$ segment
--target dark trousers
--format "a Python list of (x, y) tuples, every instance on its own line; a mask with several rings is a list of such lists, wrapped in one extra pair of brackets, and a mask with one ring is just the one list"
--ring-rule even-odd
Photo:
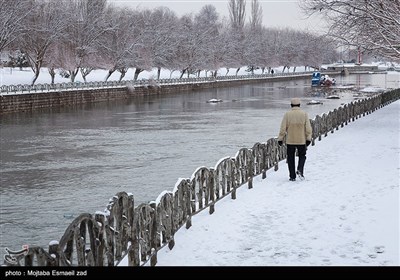
[(296, 178), (295, 157), (296, 150), (297, 148), (299, 158), (298, 163), (297, 170), (302, 174), (303, 174), (305, 161), (306, 161), (306, 152), (307, 148), (305, 144), (303, 145), (287, 145), (287, 159), (290, 177), (290, 178), (294, 179)]

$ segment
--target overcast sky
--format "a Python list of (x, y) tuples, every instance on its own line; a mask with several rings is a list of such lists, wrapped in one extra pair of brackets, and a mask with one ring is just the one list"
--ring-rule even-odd
[[(259, 0), (263, 10), (263, 25), (267, 27), (289, 27), (297, 29), (321, 32), (323, 23), (320, 18), (314, 17), (307, 19), (305, 15), (303, 15), (299, 7), (298, 1), (294, 0)], [(153, 8), (161, 6), (165, 6), (176, 12), (178, 16), (191, 12), (195, 13), (199, 12), (202, 7), (208, 4), (214, 5), (221, 17), (229, 17), (228, 8), (228, 0), (216, 0), (212, 1), (202, 0), (176, 0), (172, 1), (168, 0), (145, 1), (129, 0), (107, 0), (111, 3), (115, 3), (117, 5), (129, 6), (135, 8), (139, 7), (146, 8)], [(251, 0), (247, 0), (246, 14), (246, 18), (249, 19)]]

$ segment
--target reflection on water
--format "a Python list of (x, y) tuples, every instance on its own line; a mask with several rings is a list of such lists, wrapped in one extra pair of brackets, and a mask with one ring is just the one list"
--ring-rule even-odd
[[(49, 109), (34, 113), (21, 113), (2, 116), (0, 124), (1, 162), (1, 221), (1, 248), (8, 246), (18, 250), (23, 243), (47, 247), (49, 241), (58, 240), (74, 217), (84, 212), (93, 213), (98, 210), (104, 210), (109, 198), (120, 191), (133, 192), (136, 204), (156, 199), (162, 190), (172, 190), (179, 177), (188, 178), (198, 166), (214, 166), (221, 157), (233, 156), (241, 147), (252, 147), (254, 143), (264, 141), (277, 135), (281, 118), (284, 112), (289, 109), (289, 98), (299, 97), (304, 101), (314, 98), (309, 79), (283, 82), (260, 83), (232, 88), (225, 88), (156, 96), (148, 96), (105, 103), (87, 104), (72, 108)], [(323, 105), (303, 106), (312, 118), (353, 100), (352, 93), (341, 92), (341, 100), (324, 100)], [(346, 84), (359, 79), (361, 84), (388, 83), (386, 75), (347, 76)], [(223, 99), (221, 103), (206, 103), (213, 98)], [(318, 97), (325, 98), (325, 92)]]

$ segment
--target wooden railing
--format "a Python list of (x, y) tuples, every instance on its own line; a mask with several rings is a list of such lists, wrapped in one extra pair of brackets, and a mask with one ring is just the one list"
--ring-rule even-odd
[[(211, 215), (216, 209), (216, 203), (224, 197), (230, 194), (232, 199), (236, 199), (236, 189), (247, 184), (248, 188), (252, 188), (253, 177), (260, 175), (266, 179), (266, 171), (273, 167), (277, 170), (279, 161), (286, 159), (286, 146), (279, 147), (276, 138), (272, 138), (263, 143), (255, 143), (252, 148), (241, 148), (234, 157), (225, 157), (218, 161), (214, 168), (200, 167), (194, 172), (191, 178), (179, 180), (172, 191), (163, 191), (154, 202), (143, 203), (135, 207), (133, 195), (122, 192), (118, 193), (110, 199), (105, 211), (93, 214), (85, 213), (76, 218), (68, 227), (59, 242), (53, 241), (49, 244), (48, 251), (40, 247), (26, 247), (19, 251), (12, 251), (7, 248), (7, 254), (4, 258), (5, 265), (28, 266), (36, 265), (43, 266), (115, 266), (127, 255), (129, 266), (138, 266), (150, 263), (153, 267), (157, 262), (157, 253), (163, 246), (175, 247), (174, 234), (183, 226), (189, 228), (192, 223), (192, 216), (208, 208)], [(400, 99), (400, 88), (369, 98), (352, 102), (321, 116), (317, 116), (311, 123), (313, 129), (312, 144), (343, 126), (390, 103)]]

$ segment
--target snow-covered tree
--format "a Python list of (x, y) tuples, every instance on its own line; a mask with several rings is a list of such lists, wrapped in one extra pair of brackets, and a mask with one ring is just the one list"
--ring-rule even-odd
[(61, 68), (61, 59), (63, 55), (60, 51), (62, 50), (62, 49), (57, 41), (50, 46), (44, 59), (43, 67), (47, 67), (49, 73), (51, 77), (51, 84), (54, 84), (55, 80), (56, 73), (56, 69)]
[(137, 81), (139, 74), (145, 70), (151, 70), (153, 63), (153, 58), (151, 48), (151, 41), (150, 36), (148, 31), (152, 29), (151, 24), (151, 19), (152, 11), (149, 9), (137, 10), (137, 18), (135, 27), (139, 32), (135, 37), (135, 47), (131, 53), (130, 58), (131, 63), (130, 66), (135, 68), (134, 76), (133, 79)]
[(179, 23), (177, 36), (178, 44), (175, 55), (175, 60), (174, 58), (172, 69), (176, 69), (181, 71), (181, 79), (184, 74), (190, 75), (194, 71), (199, 68), (199, 53), (200, 43), (202, 39), (196, 32), (193, 16), (192, 14), (186, 14), (179, 19)]
[(161, 69), (164, 68), (169, 68), (169, 65), (174, 58), (174, 55), (177, 49), (177, 34), (178, 18), (175, 13), (166, 7), (159, 7), (150, 12), (146, 27), (143, 34), (145, 36), (144, 43), (149, 50), (151, 56), (152, 66), (157, 68), (157, 79), (160, 79)]
[(94, 55), (99, 51), (101, 38), (106, 32), (113, 28), (113, 27), (109, 25), (109, 19), (105, 15), (104, 17), (107, 5), (106, 0), (70, 0), (66, 12), (68, 20), (67, 27), (63, 36), (64, 40), (62, 46), (64, 54), (63, 68), (69, 72), (72, 81), (73, 83), (80, 68), (83, 67), (89, 68)]
[(64, 10), (64, 1), (34, 0), (29, 8), (30, 12), (28, 16), (25, 17), (24, 21), (23, 36), (19, 37), (17, 44), (19, 49), (24, 53), (25, 53), (30, 66), (34, 74), (32, 85), (35, 83), (40, 73), (40, 70), (44, 62), (45, 56), (50, 46), (58, 40), (63, 33), (65, 26), (65, 18), (63, 14)]
[(0, 0), (0, 53), (11, 44), (19, 37), (23, 35), (23, 30), (25, 25), (24, 22), (26, 18), (31, 12), (30, 8), (28, 7), (32, 7), (31, 0)]
[(230, 0), (228, 3), (228, 7), (230, 18), (230, 29), (229, 33), (231, 37), (226, 47), (227, 52), (229, 53), (230, 59), (229, 63), (226, 67), (233, 67), (237, 68), (236, 75), (240, 69), (240, 67), (246, 64), (244, 56), (245, 40), (245, 31), (244, 31), (246, 11), (245, 10), (246, 4), (246, 0)]
[(129, 67), (133, 66), (133, 60), (135, 57), (135, 50), (139, 43), (139, 38), (142, 31), (138, 26), (139, 17), (139, 13), (130, 9), (123, 9), (111, 8), (106, 11), (105, 16), (109, 19), (109, 23), (111, 27), (108, 31), (99, 38), (99, 50), (96, 55), (101, 60), (97, 67), (108, 69), (108, 73), (105, 79), (107, 81), (110, 76), (117, 70), (120, 74), (120, 81), (123, 79)]
[(272, 68), (280, 66), (279, 61), (279, 53), (281, 46), (282, 48), (281, 32), (283, 32), (279, 29), (273, 28), (267, 28), (269, 29), (264, 29), (263, 34), (264, 47), (263, 48), (265, 51), (265, 55), (264, 53), (262, 67), (268, 67), (268, 71), (269, 73)]
[(345, 0), (304, 0), (301, 6), (304, 12), (309, 15), (316, 14), (322, 14), (327, 20), (330, 26), (329, 34), (335, 38), (342, 41), (351, 46), (360, 47), (364, 50), (393, 60), (400, 61), (400, 1), (396, 0), (365, 0), (361, 1)]
[(247, 70), (254, 74), (254, 70), (255, 70), (261, 65), (261, 61), (264, 54), (263, 48), (262, 29), (262, 9), (258, 1), (259, 0), (252, 0), (251, 5), (251, 11), (249, 23), (245, 31), (244, 57), (244, 61), (248, 68)]
[(221, 58), (222, 59), (220, 51), (218, 49), (220, 46), (219, 41), (220, 31), (221, 25), (219, 21), (219, 15), (213, 5), (205, 5), (194, 18), (194, 29), (198, 39), (197, 42), (199, 47), (197, 50), (198, 60), (197, 64), (197, 69), (193, 69), (193, 72), (197, 70), (199, 75), (200, 70), (211, 70), (214, 76), (216, 76), (218, 68), (220, 68), (222, 64)]

